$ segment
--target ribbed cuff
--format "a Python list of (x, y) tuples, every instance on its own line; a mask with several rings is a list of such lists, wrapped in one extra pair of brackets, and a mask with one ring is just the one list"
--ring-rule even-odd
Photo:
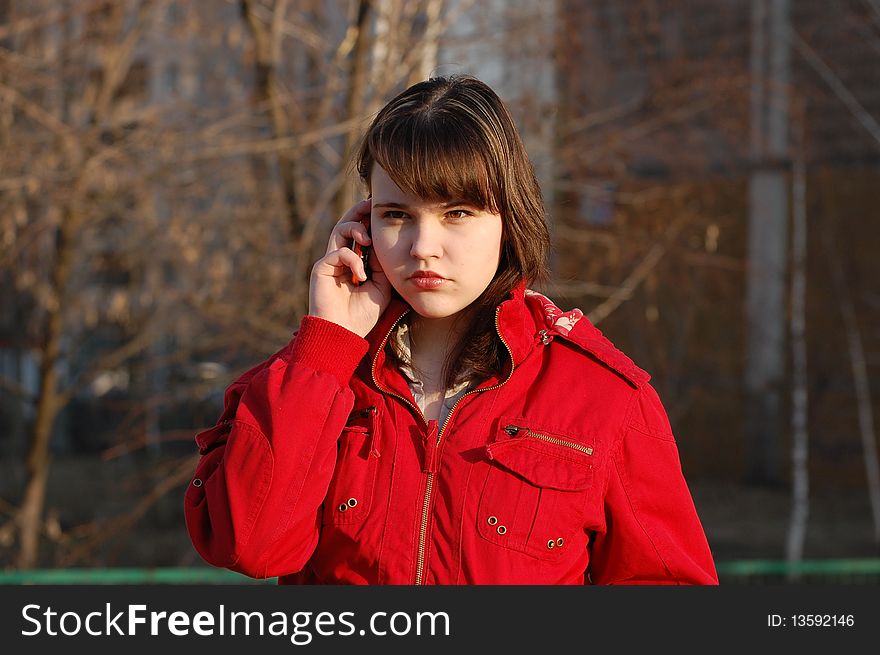
[(369, 346), (366, 340), (353, 332), (333, 322), (309, 315), (303, 317), (298, 331), (292, 345), (290, 361), (300, 363), (316, 370), (331, 373), (339, 380), (341, 386), (347, 386), (360, 361), (366, 353)]

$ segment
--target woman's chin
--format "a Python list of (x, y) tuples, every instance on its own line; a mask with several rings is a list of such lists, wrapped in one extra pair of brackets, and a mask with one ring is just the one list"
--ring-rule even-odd
[(437, 308), (426, 308), (411, 304), (414, 310), (421, 318), (428, 319), (440, 319), (447, 318), (457, 312), (453, 311), (447, 311)]
[(439, 299), (428, 299), (410, 296), (412, 297), (404, 298), (412, 308), (420, 317), (428, 319), (437, 319), (446, 318), (455, 314), (462, 309), (462, 308), (443, 302), (438, 302)]

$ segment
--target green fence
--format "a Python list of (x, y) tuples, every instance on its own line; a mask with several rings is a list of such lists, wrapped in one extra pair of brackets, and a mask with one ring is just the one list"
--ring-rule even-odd
[(806, 560), (795, 563), (776, 560), (748, 560), (717, 563), (720, 582), (724, 584), (774, 584), (790, 582), (796, 583), (839, 584), (860, 584), (867, 585), (880, 584), (880, 559), (867, 559)]
[(192, 568), (153, 568), (69, 569), (48, 569), (24, 571), (10, 571), (0, 572), (0, 584), (24, 585), (29, 584), (65, 585), (90, 584), (166, 584), (174, 585), (183, 584), (277, 584), (277, 578), (258, 580), (224, 569), (194, 567)]
[[(226, 570), (207, 567), (186, 568), (157, 568), (153, 569), (133, 568), (93, 569), (50, 569), (23, 571), (0, 571), (0, 584), (14, 585), (41, 584), (59, 585), (72, 584), (276, 584), (277, 578), (257, 580)], [(808, 560), (792, 564), (776, 560), (749, 560), (722, 562), (716, 563), (721, 584), (776, 584), (789, 582), (825, 584), (880, 584), (880, 559), (840, 559), (836, 560)]]

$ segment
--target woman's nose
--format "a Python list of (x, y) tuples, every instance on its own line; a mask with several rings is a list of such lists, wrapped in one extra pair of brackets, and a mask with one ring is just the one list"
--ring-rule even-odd
[(413, 258), (420, 259), (427, 259), (440, 257), (443, 251), (441, 241), (440, 227), (420, 222), (412, 227), (412, 237), (410, 253)]

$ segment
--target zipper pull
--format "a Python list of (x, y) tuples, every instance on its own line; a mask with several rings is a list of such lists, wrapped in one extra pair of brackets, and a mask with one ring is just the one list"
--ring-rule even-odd
[(437, 471), (438, 434), (438, 423), (435, 419), (428, 422), (428, 431), (425, 440), (425, 450), (422, 471), (425, 473), (433, 473)]

